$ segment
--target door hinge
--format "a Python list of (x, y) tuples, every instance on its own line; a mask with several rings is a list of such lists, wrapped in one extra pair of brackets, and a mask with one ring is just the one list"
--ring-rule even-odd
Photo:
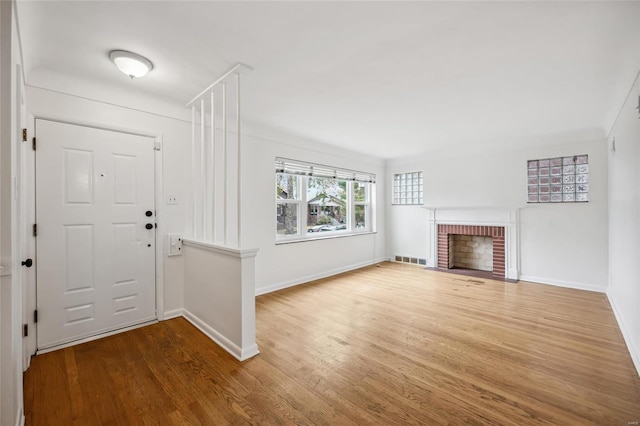
[(23, 324), (23, 337), (28, 337), (28, 324)]
[(35, 152), (36, 148), (36, 137), (33, 137), (32, 140), (32, 148)]
[(154, 150), (156, 151), (160, 151), (161, 149), (161, 142), (154, 142)]
[(34, 323), (38, 323), (38, 310), (34, 310)]
[(37, 237), (37, 224), (33, 224), (33, 236), (36, 237)]
[(27, 130), (28, 129), (24, 128), (22, 130), (22, 141), (25, 142), (27, 141)]

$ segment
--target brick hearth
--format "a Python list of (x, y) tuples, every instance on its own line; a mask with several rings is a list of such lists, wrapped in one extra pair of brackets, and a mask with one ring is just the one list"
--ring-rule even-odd
[(492, 273), (494, 277), (505, 278), (505, 228), (496, 226), (457, 225), (438, 224), (438, 253), (437, 262), (438, 268), (449, 269), (449, 234), (480, 236), (485, 236), (492, 237), (493, 249), (493, 262)]

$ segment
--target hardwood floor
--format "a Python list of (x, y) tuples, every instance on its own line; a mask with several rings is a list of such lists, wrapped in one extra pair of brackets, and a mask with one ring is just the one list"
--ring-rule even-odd
[(35, 357), (25, 377), (25, 406), (27, 425), (176, 424), (314, 424), (337, 425), (364, 424), (487, 424), (624, 425), (640, 420), (640, 382), (604, 294), (520, 282), (515, 284), (430, 271), (411, 265), (385, 263), (256, 298), (257, 338), (261, 354), (241, 364), (183, 319), (176, 319)]

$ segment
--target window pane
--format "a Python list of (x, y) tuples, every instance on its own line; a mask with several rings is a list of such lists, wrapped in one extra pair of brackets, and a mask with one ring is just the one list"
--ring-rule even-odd
[(276, 176), (276, 199), (299, 199), (298, 180), (297, 176), (293, 175), (281, 174), (277, 173)]
[(277, 235), (289, 235), (298, 233), (298, 205), (294, 203), (278, 203), (276, 206), (276, 213)]
[(354, 182), (353, 184), (354, 198), (355, 202), (366, 202), (366, 184), (361, 182)]
[[(325, 232), (332, 231), (346, 231), (347, 208), (346, 201), (346, 181), (326, 178), (317, 178), (309, 177), (307, 180), (307, 208), (309, 213), (306, 220), (307, 233)], [(315, 211), (315, 215), (310, 213)]]
[(361, 229), (366, 227), (366, 212), (367, 206), (365, 205), (356, 205), (355, 208), (355, 229)]

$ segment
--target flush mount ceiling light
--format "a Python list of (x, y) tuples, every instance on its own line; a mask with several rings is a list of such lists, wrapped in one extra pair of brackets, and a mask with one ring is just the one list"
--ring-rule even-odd
[(111, 60), (121, 72), (127, 75), (132, 79), (142, 77), (153, 69), (153, 64), (146, 58), (132, 52), (121, 50), (113, 50), (108, 54)]

